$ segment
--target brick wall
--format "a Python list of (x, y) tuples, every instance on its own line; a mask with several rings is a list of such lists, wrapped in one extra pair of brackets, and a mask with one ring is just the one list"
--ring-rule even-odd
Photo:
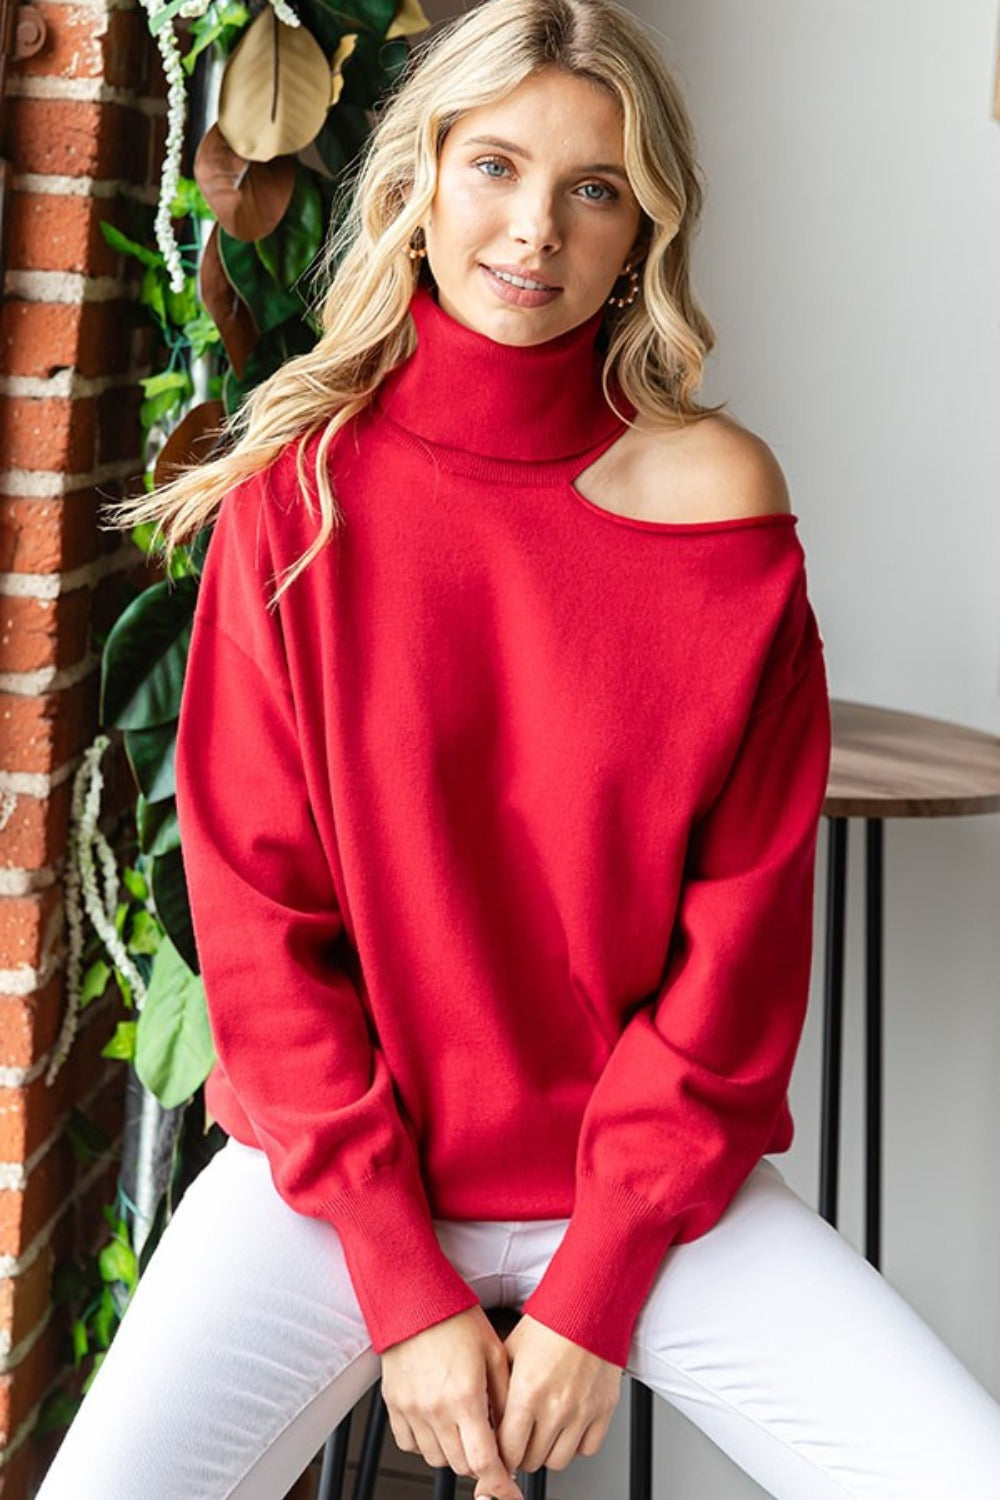
[[(113, 1159), (77, 1165), (63, 1129), (70, 1107), (82, 1109), (114, 1139), (120, 1137), (124, 1067), (99, 1056), (120, 1011), (115, 987), (86, 1011), (69, 1060), (50, 1086), (45, 1076), (64, 1007), (65, 926), (62, 897), (72, 777), (98, 726), (99, 651), (90, 632), (107, 629), (132, 589), (148, 581), (142, 557), (122, 533), (98, 530), (97, 508), (139, 470), (138, 385), (150, 347), (124, 316), (135, 274), (107, 245), (98, 227), (102, 217), (125, 228), (128, 198), (154, 200), (165, 131), (164, 86), (141, 12), (116, 0), (61, 4), (35, 0), (48, 32), (40, 53), (9, 68), (2, 152), (13, 170), (0, 319), (0, 1494), (10, 1500), (31, 1494), (54, 1446), (30, 1436), (40, 1403), (64, 1372), (66, 1318), (49, 1300), (53, 1265), (103, 1238), (100, 1205), (112, 1200), (118, 1165)], [(106, 831), (125, 823), (134, 795), (124, 761), (107, 753)]]

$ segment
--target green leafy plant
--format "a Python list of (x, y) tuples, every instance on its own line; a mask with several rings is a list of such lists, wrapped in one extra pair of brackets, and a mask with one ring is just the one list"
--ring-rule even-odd
[[(177, 466), (203, 457), (223, 416), (235, 412), (253, 388), (289, 358), (312, 347), (318, 332), (302, 289), (340, 203), (342, 183), (370, 132), (376, 103), (394, 84), (407, 60), (406, 36), (428, 26), (418, 0), (295, 0), (293, 14), (282, 0), (206, 0), (201, 8), (189, 0), (143, 1), (170, 80), (168, 148), (159, 213), (135, 204), (129, 231), (104, 223), (107, 242), (141, 268), (137, 306), (155, 333), (154, 367), (142, 381), (143, 483), (150, 489)], [(184, 1123), (214, 1060), (181, 857), (173, 775), (177, 725), (198, 586), (211, 528), (206, 528), (172, 556), (169, 572), (130, 600), (103, 642), (99, 715), (103, 731), (119, 731), (135, 782), (134, 830), (125, 842), (132, 859), (120, 872), (125, 894), (110, 915), (99, 907), (91, 868), (89, 902), (92, 924), (81, 950), (82, 979), (72, 1002), (83, 1010), (116, 982), (123, 1010), (103, 1054), (125, 1061), (169, 1124), (175, 1144), (173, 1183), (198, 1166), (211, 1121), (192, 1134)], [(170, 1209), (168, 1190), (159, 1198), (155, 1224), (138, 1249), (136, 1207), (120, 1180), (115, 1202), (103, 1210), (111, 1236), (99, 1252), (59, 1269), (54, 1295), (70, 1310), (73, 1368), (85, 1371), (84, 1391), (94, 1377)], [(180, 174), (184, 76), (222, 63), (219, 116), (192, 145), (193, 177)], [(67, 1425), (80, 1402), (70, 1387), (59, 1387), (41, 1409), (41, 1431)], [(110, 1148), (95, 1127), (77, 1114), (68, 1127), (75, 1153), (90, 1160)], [(133, 541), (156, 562), (152, 526), (133, 529)], [(76, 1013), (57, 1052), (57, 1066), (72, 1038)], [(92, 794), (99, 799), (97, 760), (91, 758)], [(106, 866), (114, 856), (105, 844), (100, 855)], [(99, 759), (106, 733), (91, 748)]]

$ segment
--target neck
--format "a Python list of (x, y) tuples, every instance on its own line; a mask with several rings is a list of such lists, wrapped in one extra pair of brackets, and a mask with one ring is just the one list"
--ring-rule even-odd
[[(602, 358), (596, 343), (603, 321), (602, 308), (581, 324), (541, 343), (526, 346), (504, 344), (461, 323), (441, 307), (427, 285), (418, 284), (410, 304), (418, 344), (411, 356), (385, 377), (378, 391), (377, 404), (396, 422), (429, 443), (497, 459), (545, 462), (586, 452), (623, 424), (606, 400), (601, 385)], [(631, 417), (632, 407), (612, 386), (617, 405)]]

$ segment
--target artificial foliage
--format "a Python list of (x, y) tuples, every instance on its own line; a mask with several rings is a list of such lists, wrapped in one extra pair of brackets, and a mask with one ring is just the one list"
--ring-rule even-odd
[[(222, 416), (236, 412), (250, 391), (289, 358), (312, 347), (318, 332), (304, 287), (333, 220), (345, 203), (343, 188), (374, 123), (374, 107), (400, 78), (408, 53), (406, 37), (428, 26), (418, 0), (142, 0), (168, 79), (168, 134), (159, 205), (153, 213), (136, 204), (129, 232), (104, 224), (105, 238), (140, 269), (138, 306), (155, 333), (155, 366), (142, 382), (143, 482), (150, 489), (182, 465), (207, 456)], [(140, 1098), (125, 1126), (125, 1159), (115, 1203), (104, 1211), (112, 1236), (97, 1254), (59, 1268), (55, 1294), (71, 1311), (72, 1363), (92, 1381), (178, 1191), (215, 1128), (201, 1109), (195, 1133), (186, 1122), (214, 1059), (187, 896), (174, 792), (176, 732), (199, 579), (211, 528), (206, 528), (174, 551), (168, 572), (131, 598), (101, 644), (100, 731), (76, 775), (67, 872), (68, 1006), (48, 1077), (51, 1081), (71, 1046), (80, 1012), (115, 984), (124, 1011), (104, 1052), (128, 1065), (130, 1099)], [(129, 859), (122, 869), (100, 829), (101, 758), (117, 730), (136, 784), (133, 825), (123, 842)], [(160, 1160), (155, 1176), (156, 1219), (138, 1221), (135, 1150), (139, 1113), (155, 1101)], [(40, 1412), (40, 1432), (66, 1426), (79, 1406), (79, 1379), (54, 1390)], [(219, 114), (191, 129), (187, 95), (192, 82), (215, 69)], [(97, 1159), (111, 1145), (78, 1114), (69, 1127), (73, 1149), (82, 1161)], [(153, 527), (135, 527), (132, 540), (156, 562)]]

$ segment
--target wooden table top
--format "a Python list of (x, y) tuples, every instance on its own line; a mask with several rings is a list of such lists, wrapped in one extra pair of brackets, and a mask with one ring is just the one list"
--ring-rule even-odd
[(832, 698), (833, 743), (824, 814), (831, 817), (889, 818), (959, 816), (1000, 811), (1000, 738), (953, 722)]

